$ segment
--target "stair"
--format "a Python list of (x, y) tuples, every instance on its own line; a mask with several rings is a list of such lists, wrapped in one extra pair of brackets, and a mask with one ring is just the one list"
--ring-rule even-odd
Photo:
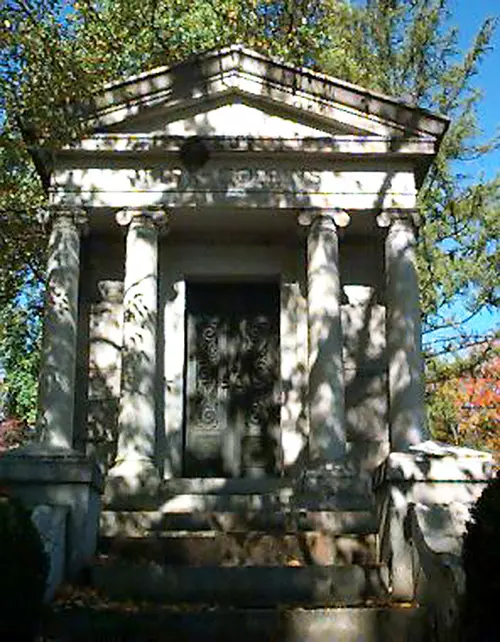
[(190, 609), (143, 605), (137, 610), (117, 608), (109, 605), (101, 610), (79, 607), (63, 608), (56, 610), (46, 624), (46, 637), (61, 642), (281, 642), (428, 642), (425, 627), (425, 610), (421, 608), (385, 608), (373, 607), (294, 609), (276, 608), (256, 609), (246, 608)]
[(102, 515), (98, 554), (86, 577), (91, 589), (104, 599), (105, 608), (74, 607), (56, 612), (49, 628), (63, 639), (68, 627), (80, 636), (66, 639), (134, 640), (203, 642), (231, 640), (301, 642), (424, 642), (425, 611), (415, 605), (391, 604), (388, 569), (378, 562), (377, 526), (371, 493), (352, 492), (352, 487), (331, 497), (319, 497), (306, 491), (295, 495), (284, 480), (223, 480), (177, 480), (163, 486), (158, 494), (133, 501), (126, 497), (109, 497)]

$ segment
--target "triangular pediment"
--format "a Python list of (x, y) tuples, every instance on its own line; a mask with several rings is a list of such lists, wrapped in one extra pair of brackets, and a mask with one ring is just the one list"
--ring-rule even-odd
[(118, 134), (129, 134), (153, 136), (251, 137), (282, 138), (286, 139), (331, 137), (337, 135), (367, 135), (367, 131), (344, 126), (340, 123), (318, 120), (306, 113), (277, 104), (267, 105), (264, 101), (232, 92), (215, 99), (200, 100), (196, 104), (176, 108), (160, 107), (147, 109), (143, 112), (101, 129), (101, 133)]
[(342, 135), (365, 135), (389, 138), (422, 138), (440, 140), (449, 122), (445, 118), (403, 103), (397, 100), (310, 70), (297, 68), (273, 61), (239, 45), (220, 50), (207, 52), (172, 67), (159, 68), (108, 86), (96, 96), (87, 113), (87, 119), (94, 131), (104, 134), (111, 133), (160, 134), (178, 136), (251, 136), (292, 138), (319, 137)]

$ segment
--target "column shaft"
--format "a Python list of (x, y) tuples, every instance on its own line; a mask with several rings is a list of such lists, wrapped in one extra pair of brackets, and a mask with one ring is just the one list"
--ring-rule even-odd
[(78, 319), (78, 298), (80, 259), (80, 235), (77, 218), (80, 213), (69, 209), (55, 213), (48, 248), (46, 301), (38, 402), (39, 408), (39, 422), (42, 442), (48, 446), (69, 449), (73, 447), (74, 423), (76, 347)]
[(389, 365), (389, 396), (390, 400), (389, 417), (391, 440), (391, 450), (396, 451), (405, 451), (410, 446), (428, 438), (426, 423), (424, 400), (424, 382), (423, 363), (421, 351), (421, 336), (419, 294), (415, 249), (416, 243), (416, 233), (414, 223), (409, 219), (400, 218), (393, 221), (389, 228), (386, 243), (387, 317), (387, 346)]
[(329, 461), (344, 459), (346, 444), (344, 414), (344, 384), (342, 354), (341, 306), (341, 294), (337, 232), (335, 222), (328, 216), (319, 216), (313, 222), (310, 229), (307, 242), (308, 314), (309, 360), (309, 409), (310, 431), (310, 454), (312, 460)]
[(124, 317), (122, 363), (122, 382), (118, 423), (118, 440), (117, 467), (128, 466), (125, 475), (135, 474), (144, 468), (154, 467), (156, 432), (155, 390), (156, 370), (156, 336), (158, 297), (158, 231), (155, 223), (148, 215), (140, 214), (133, 216), (128, 228), (126, 240), (126, 255), (124, 289)]

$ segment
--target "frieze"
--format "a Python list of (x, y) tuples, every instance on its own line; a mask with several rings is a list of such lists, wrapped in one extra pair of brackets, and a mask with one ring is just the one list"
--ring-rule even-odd
[(205, 190), (209, 187), (217, 186), (219, 191), (225, 191), (228, 197), (240, 197), (250, 192), (267, 191), (286, 192), (306, 188), (310, 191), (320, 191), (322, 179), (321, 172), (254, 168), (218, 168), (210, 170), (203, 170), (192, 172), (177, 169), (165, 170), (162, 175), (163, 181), (177, 191), (192, 191)]

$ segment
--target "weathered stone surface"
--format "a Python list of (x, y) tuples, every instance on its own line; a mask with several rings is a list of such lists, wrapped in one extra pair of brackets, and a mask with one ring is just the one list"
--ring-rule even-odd
[(376, 535), (336, 535), (319, 531), (298, 531), (294, 534), (250, 530), (246, 532), (202, 531), (171, 531), (166, 533), (152, 534), (145, 537), (127, 537), (118, 535), (114, 538), (100, 538), (99, 551), (114, 558), (118, 557), (128, 561), (152, 561), (163, 564), (189, 566), (223, 566), (227, 567), (242, 566), (302, 566), (317, 565), (321, 566), (355, 564), (376, 564)]
[(51, 506), (42, 504), (34, 508), (31, 515), (31, 519), (37, 528), (43, 543), (44, 548), (49, 560), (49, 571), (46, 584), (45, 599), (50, 600), (52, 599), (58, 586), (64, 581), (66, 561), (67, 526), (68, 506)]
[(102, 474), (95, 463), (82, 454), (66, 448), (55, 449), (44, 445), (34, 444), (4, 454), (0, 459), (0, 483), (29, 506), (47, 505), (68, 508), (68, 548), (66, 572), (70, 575), (79, 572), (95, 553), (100, 509), (100, 495), (103, 485)]
[(390, 450), (390, 444), (388, 440), (382, 441), (355, 440), (347, 442), (347, 451), (349, 458), (353, 463), (355, 467), (363, 471), (372, 472), (376, 470), (385, 460), (389, 454)]
[(430, 638), (426, 628), (427, 610), (421, 607), (403, 608), (380, 607), (322, 608), (256, 608), (246, 609), (236, 608), (200, 609), (196, 604), (191, 610), (186, 606), (180, 611), (176, 606), (170, 609), (163, 606), (145, 605), (137, 612), (126, 612), (120, 604), (116, 609), (111, 604), (107, 609), (93, 614), (90, 618), (88, 610), (74, 607), (61, 610), (49, 620), (46, 630), (48, 636), (64, 640), (78, 631), (81, 642), (93, 642), (98, 638), (103, 642), (110, 642), (118, 638), (146, 639), (152, 642), (200, 642), (234, 642), (236, 630), (239, 642), (274, 642), (279, 639), (293, 642), (429, 642)]
[(80, 230), (78, 218), (83, 217), (83, 211), (74, 208), (54, 209), (52, 228), (48, 248), (46, 301), (39, 387), (39, 411), (37, 420), (42, 438), (45, 443), (55, 448), (65, 447), (71, 449), (74, 443), (76, 349), (77, 341), (79, 276), (80, 272)]
[(370, 373), (346, 371), (346, 431), (348, 441), (389, 441), (387, 386), (387, 375), (383, 373)]
[(375, 483), (378, 501), (381, 529), (380, 535), (382, 560), (391, 559), (391, 578), (394, 598), (401, 600), (414, 599), (416, 590), (415, 577), (415, 557), (409, 533), (408, 524), (411, 507), (415, 504), (422, 504), (432, 511), (435, 505), (452, 506), (457, 502), (465, 506), (470, 506), (479, 496), (493, 473), (491, 454), (459, 448), (444, 446), (434, 442), (426, 442), (414, 448), (412, 452), (392, 453), (378, 470), (375, 479)]
[(355, 305), (351, 304), (342, 306), (343, 359), (345, 370), (360, 370), (364, 372), (379, 372), (385, 370), (387, 363), (385, 325), (385, 307), (372, 301), (364, 305)]
[(312, 530), (335, 534), (371, 534), (377, 532), (377, 520), (373, 511), (299, 511), (298, 513), (284, 510), (274, 511), (270, 509), (263, 510), (232, 512), (213, 511), (177, 512), (164, 512), (157, 510), (103, 510), (100, 517), (100, 532), (102, 536), (142, 537), (163, 532), (182, 531), (216, 531), (245, 533), (251, 530), (267, 530), (280, 533), (296, 533), (297, 531)]
[(426, 422), (424, 380), (424, 367), (421, 351), (421, 337), (419, 292), (416, 259), (416, 228), (410, 216), (391, 218), (385, 245), (386, 252), (387, 340), (389, 397), (390, 403), (389, 421), (391, 428), (391, 443), (393, 451), (404, 451), (428, 438), (429, 434)]
[(222, 605), (231, 604), (257, 607), (276, 604), (329, 605), (339, 604), (348, 605), (364, 604), (365, 600), (386, 599), (385, 570), (379, 567), (342, 566), (276, 567), (238, 567), (234, 568), (212, 567), (179, 567), (154, 564), (136, 564), (120, 561), (115, 563), (103, 559), (97, 561), (92, 568), (93, 584), (113, 599), (136, 599), (167, 602), (197, 602)]
[(117, 432), (118, 399), (92, 399), (87, 402), (87, 415), (85, 447), (87, 454), (96, 458), (103, 471), (107, 471), (113, 464), (116, 457), (118, 430)]
[(300, 610), (290, 613), (287, 619), (287, 639), (291, 642), (323, 642), (328, 639), (337, 642), (423, 642), (429, 639), (425, 637), (424, 609), (399, 608), (373, 609), (335, 609), (320, 611)]
[(491, 478), (493, 471), (493, 458), (491, 454), (470, 449), (450, 446), (430, 441), (413, 448), (409, 453), (392, 452), (378, 474), (378, 480), (394, 481), (451, 482), (484, 482)]

